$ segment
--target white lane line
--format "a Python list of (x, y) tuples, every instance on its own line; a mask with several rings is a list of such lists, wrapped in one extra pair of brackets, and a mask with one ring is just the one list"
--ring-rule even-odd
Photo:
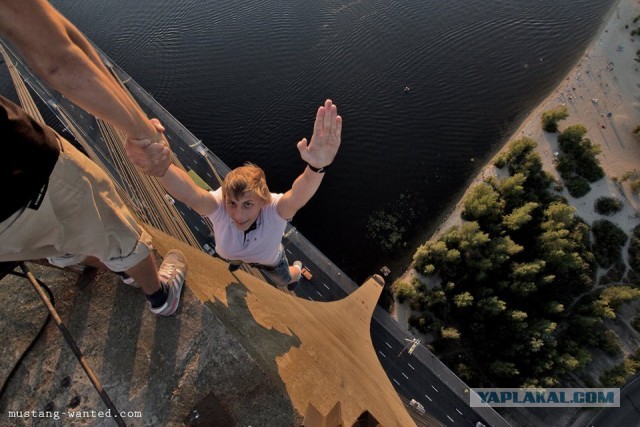
[(292, 252), (288, 249), (285, 250), (289, 253), (292, 254)]
[(323, 296), (320, 292), (316, 290), (317, 294), (321, 296), (319, 297), (323, 297)]
[(184, 152), (185, 151), (183, 147), (181, 146), (178, 147)]
[(407, 363), (407, 364), (412, 370), (416, 370), (415, 369), (411, 364)]
[(386, 356), (382, 351), (378, 351), (380, 355), (381, 355), (386, 358)]
[(314, 301), (313, 298), (309, 297), (308, 298), (310, 301)]
[(432, 400), (429, 396), (425, 394), (425, 398), (426, 397), (430, 400), (428, 401), (432, 401)]
[(206, 175), (211, 178), (213, 178), (211, 174), (207, 172), (206, 171)]
[(437, 393), (438, 391), (432, 384), (431, 386)]
[(401, 373), (408, 381), (409, 377), (407, 375), (402, 372)]
[(400, 385), (400, 383), (395, 379), (392, 380), (398, 385)]
[(198, 227), (194, 225), (194, 227), (199, 233), (200, 231)]
[(451, 422), (455, 422), (454, 421), (448, 414), (447, 417)]
[(384, 343), (390, 348), (392, 348), (392, 346), (387, 342)]
[(327, 285), (323, 282), (323, 285), (326, 287), (324, 288), (330, 289)]
[(459, 409), (455, 408), (457, 412), (461, 415), (463, 415), (461, 411)]

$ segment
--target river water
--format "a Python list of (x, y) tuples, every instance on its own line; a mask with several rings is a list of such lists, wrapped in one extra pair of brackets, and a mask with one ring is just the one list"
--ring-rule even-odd
[(344, 120), (342, 148), (316, 196), (294, 219), (293, 224), (358, 283), (385, 264), (398, 271), (419, 242), (414, 237), (433, 227), (473, 176), (531, 110), (563, 79), (603, 23), (615, 0), (448, 0), (328, 0), (221, 0), (136, 0), (53, 0), (53, 4), (232, 168), (251, 160), (265, 169), (272, 192), (285, 192), (304, 167), (295, 146), (299, 139), (311, 136), (315, 110), (328, 96), (335, 101)]

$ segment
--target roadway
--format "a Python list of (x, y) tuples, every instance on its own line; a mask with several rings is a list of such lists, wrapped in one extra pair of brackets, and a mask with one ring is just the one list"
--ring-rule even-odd
[[(590, 427), (604, 427), (613, 426), (636, 427), (640, 427), (640, 375), (621, 390), (620, 401), (620, 407), (609, 407), (601, 409), (586, 425)], [(574, 427), (578, 424), (574, 422)]]

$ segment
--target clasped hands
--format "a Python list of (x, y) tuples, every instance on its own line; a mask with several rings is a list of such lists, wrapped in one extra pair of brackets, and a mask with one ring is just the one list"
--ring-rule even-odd
[(160, 177), (165, 174), (171, 163), (171, 150), (164, 134), (165, 129), (162, 125), (159, 120), (154, 118), (150, 120), (153, 126), (158, 132), (159, 139), (155, 140), (149, 139), (139, 139), (127, 138), (125, 142), (125, 150), (130, 161), (143, 172), (148, 175)]

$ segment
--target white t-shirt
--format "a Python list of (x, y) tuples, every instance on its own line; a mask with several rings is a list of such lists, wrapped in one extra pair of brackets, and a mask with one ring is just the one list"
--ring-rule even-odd
[(220, 187), (218, 190), (211, 192), (217, 203), (218, 207), (216, 211), (208, 216), (213, 226), (216, 245), (216, 252), (222, 257), (229, 260), (241, 260), (248, 263), (257, 263), (269, 266), (275, 265), (280, 260), (280, 245), (287, 223), (277, 212), (276, 205), (283, 194), (277, 194), (271, 193), (271, 202), (263, 207), (256, 221), (256, 228), (248, 232), (245, 237), (245, 232), (238, 230), (226, 210)]

